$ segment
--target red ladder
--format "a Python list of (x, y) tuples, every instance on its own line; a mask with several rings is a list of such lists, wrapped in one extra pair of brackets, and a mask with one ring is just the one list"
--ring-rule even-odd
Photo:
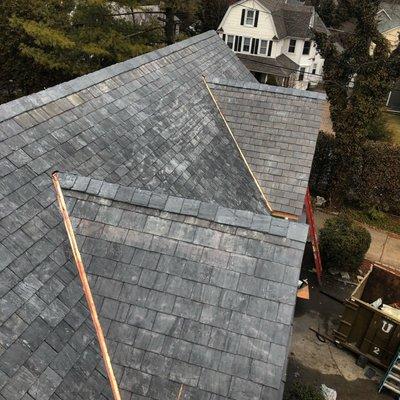
[(309, 225), (309, 234), (310, 234), (313, 253), (318, 282), (321, 286), (322, 282), (322, 265), (319, 247), (319, 243), (316, 225), (313, 211), (311, 201), (311, 197), (310, 192), (308, 187), (305, 198), (305, 206), (306, 210), (307, 222)]

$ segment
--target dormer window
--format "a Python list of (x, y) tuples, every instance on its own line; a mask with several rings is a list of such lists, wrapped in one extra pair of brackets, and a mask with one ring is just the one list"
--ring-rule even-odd
[(250, 27), (257, 27), (258, 25), (259, 11), (257, 10), (251, 9), (247, 9), (243, 8), (242, 10), (241, 19), (241, 25), (247, 26)]

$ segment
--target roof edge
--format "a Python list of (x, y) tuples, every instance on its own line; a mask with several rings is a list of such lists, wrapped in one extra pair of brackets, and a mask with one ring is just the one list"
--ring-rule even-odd
[(311, 99), (321, 101), (325, 101), (327, 98), (325, 94), (317, 92), (313, 92), (299, 89), (289, 88), (264, 84), (248, 82), (239, 82), (239, 81), (213, 77), (207, 78), (207, 83), (222, 86), (226, 86), (243, 89), (255, 90), (264, 92), (268, 92), (287, 95)]
[(250, 211), (233, 209), (220, 206), (214, 203), (204, 202), (197, 200), (183, 198), (171, 195), (158, 193), (142, 189), (122, 186), (118, 184), (110, 183), (92, 178), (66, 172), (59, 172), (60, 188), (67, 190), (93, 196), (112, 201), (121, 202), (131, 205), (155, 209), (162, 211), (198, 218), (226, 225), (247, 229), (285, 238), (301, 243), (305, 243), (308, 235), (308, 225), (303, 223), (286, 220), (263, 214), (257, 214)]
[(20, 114), (42, 106), (70, 95), (123, 73), (142, 66), (148, 63), (159, 59), (181, 50), (187, 47), (217, 35), (215, 31), (211, 30), (174, 44), (124, 61), (62, 83), (38, 92), (19, 98), (6, 103), (0, 104), (0, 122), (14, 117)]

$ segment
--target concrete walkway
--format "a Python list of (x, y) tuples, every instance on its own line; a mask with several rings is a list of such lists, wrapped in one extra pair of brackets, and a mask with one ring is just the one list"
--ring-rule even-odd
[[(371, 244), (366, 256), (367, 259), (374, 262), (375, 261), (395, 267), (400, 268), (400, 236), (392, 233), (375, 229), (365, 225), (363, 225), (367, 228), (371, 235)], [(322, 228), (326, 219), (334, 217), (332, 215), (316, 209), (315, 214), (316, 222), (318, 229)]]

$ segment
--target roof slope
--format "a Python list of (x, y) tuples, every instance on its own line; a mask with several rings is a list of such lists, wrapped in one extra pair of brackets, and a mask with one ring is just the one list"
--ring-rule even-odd
[[(176, 399), (182, 382), (185, 386), (185, 395), (190, 399), (210, 400), (211, 395), (229, 399), (281, 399), (298, 278), (308, 226), (246, 212), (232, 210), (210, 204), (151, 193), (70, 175), (63, 175), (62, 180), (95, 296), (119, 384), (125, 398), (162, 400)], [(54, 391), (62, 399), (111, 398), (99, 356), (90, 320), (80, 294), (76, 275), (64, 258), (71, 280), (51, 304), (58, 314), (51, 314), (46, 308), (37, 318), (43, 331), (54, 325), (63, 341), (58, 354), (47, 355), (48, 375), (57, 374), (63, 379)], [(30, 356), (41, 359), (43, 351), (57, 342), (53, 334), (35, 339), (23, 334), (33, 352)], [(92, 195), (97, 191), (90, 189), (101, 184), (100, 196)], [(61, 276), (61, 269), (56, 273), (55, 282)], [(10, 349), (17, 349), (17, 340)]]
[(299, 65), (294, 62), (285, 55), (283, 53), (276, 58), (269, 58), (262, 56), (247, 54), (238, 53), (237, 56), (244, 64), (249, 70), (269, 74), (271, 74), (283, 77), (288, 77), (298, 70)]
[(400, 5), (395, 2), (380, 2), (380, 11), (378, 14), (378, 28), (381, 33), (383, 33), (392, 29), (399, 28), (400, 26)]
[(312, 34), (310, 27), (321, 32), (329, 33), (325, 25), (315, 11), (314, 6), (308, 6), (298, 2), (293, 2), (289, 3), (284, 0), (258, 0), (261, 4), (271, 12), (275, 25), (279, 39), (289, 36), (303, 38), (310, 38)]
[[(295, 300), (297, 282), (307, 231), (306, 226), (239, 209), (265, 212), (259, 194), (228, 135), (227, 129), (206, 90), (201, 75), (221, 74), (225, 77), (252, 81), (252, 76), (215, 33), (207, 33), (161, 50), (139, 57), (33, 95), (0, 106), (0, 399), (13, 400), (112, 400), (78, 278), (70, 256), (66, 234), (54, 200), (49, 172), (55, 169), (79, 173), (80, 177), (64, 175), (63, 183), (69, 207), (100, 312), (116, 374), (125, 399), (174, 400), (180, 383), (187, 385), (188, 399), (214, 400), (218, 394), (229, 399), (281, 399), (284, 369)], [(152, 190), (133, 189), (134, 185)]]
[(244, 154), (274, 210), (294, 214), (298, 216), (302, 214), (305, 195), (320, 125), (322, 105), (326, 95), (293, 89), (276, 87), (251, 83), (245, 84), (215, 78), (209, 85), (215, 96)]
[[(255, 80), (250, 73), (215, 33), (207, 33), (170, 49), (153, 53), (126, 62), (17, 101), (15, 109), (21, 104), (33, 109), (0, 123), (1, 141), (1, 156), (9, 156), (4, 162), (10, 173), (3, 179), (5, 185), (13, 185), (14, 176), (19, 173), (29, 177), (53, 169), (77, 171), (81, 174), (123, 184), (197, 199), (213, 201), (228, 207), (262, 211), (263, 204), (259, 193), (230, 139), (226, 128), (210, 98), (201, 76), (217, 73), (241, 80)], [(6, 104), (0, 107), (0, 116), (13, 115), (14, 108)], [(53, 93), (63, 97), (48, 103)], [(47, 103), (37, 108), (37, 97)], [(0, 194), (6, 196), (10, 193), (6, 187)], [(92, 83), (99, 77), (100, 83)]]

